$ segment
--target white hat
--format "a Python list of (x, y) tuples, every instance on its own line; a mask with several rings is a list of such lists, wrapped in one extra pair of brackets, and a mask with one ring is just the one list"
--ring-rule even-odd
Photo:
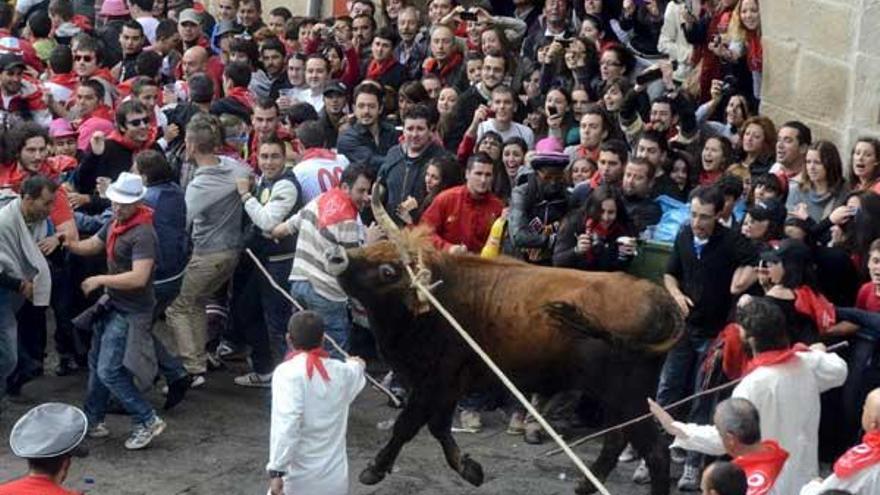
[(144, 187), (142, 177), (139, 175), (126, 172), (122, 172), (119, 176), (116, 181), (109, 186), (106, 192), (107, 198), (116, 203), (123, 204), (131, 204), (139, 201), (146, 195), (146, 188)]

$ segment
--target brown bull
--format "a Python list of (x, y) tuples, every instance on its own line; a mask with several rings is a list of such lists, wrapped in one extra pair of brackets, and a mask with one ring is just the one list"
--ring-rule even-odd
[[(623, 274), (595, 273), (533, 266), (510, 259), (487, 260), (467, 255), (452, 255), (435, 251), (422, 231), (399, 233), (375, 201), (374, 213), (393, 241), (385, 241), (363, 248), (335, 252), (329, 257), (328, 270), (336, 274), (345, 292), (365, 305), (380, 353), (408, 389), (410, 396), (395, 424), (391, 439), (359, 477), (362, 483), (375, 484), (389, 473), (400, 450), (425, 424), (441, 445), (448, 464), (470, 483), (479, 486), (483, 480), (482, 467), (460, 451), (450, 432), (456, 402), (468, 392), (497, 386), (497, 380), (444, 318), (418, 298), (404, 264), (418, 258), (418, 272), (430, 275), (433, 293), (521, 390), (549, 394), (565, 390), (581, 390), (602, 403), (607, 423), (614, 424), (647, 412), (645, 397), (654, 396), (663, 355), (681, 335), (683, 324), (679, 310), (669, 294), (657, 285)], [(641, 422), (623, 431), (605, 437), (601, 453), (591, 467), (600, 480), (607, 477), (628, 440), (646, 460), (652, 479), (652, 495), (666, 495), (669, 490), (669, 454), (653, 422)], [(593, 487), (583, 480), (578, 491), (588, 493)]]

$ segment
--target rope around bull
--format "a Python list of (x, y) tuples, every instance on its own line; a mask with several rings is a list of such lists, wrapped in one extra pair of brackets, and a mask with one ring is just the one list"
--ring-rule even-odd
[(434, 296), (428, 288), (424, 286), (413, 272), (409, 264), (404, 264), (414, 287), (440, 312), (472, 349), (484, 362), (523, 406), (533, 416), (549, 435), (560, 447), (577, 467), (602, 495), (611, 495), (608, 491), (583, 462), (565, 442), (562, 438), (550, 425), (531, 403), (494, 362), (482, 349), (478, 343), (467, 333), (455, 318)]
[[(244, 250), (250, 257), (257, 267), (262, 273), (271, 286), (301, 311), (306, 309), (286, 291), (281, 287), (276, 282), (250, 248)], [(389, 397), (396, 407), (400, 407), (401, 402), (395, 395), (395, 394), (386, 388), (374, 378), (365, 372), (365, 378), (369, 381), (372, 386)], [(351, 356), (329, 335), (325, 333), (324, 337), (331, 345), (335, 349), (346, 358)]]
[[(574, 447), (605, 435), (632, 425), (653, 417), (653, 413), (650, 412), (614, 426), (598, 431), (575, 440), (568, 445)], [(726, 383), (699, 392), (671, 404), (663, 408), (667, 412), (702, 396), (709, 395), (722, 390), (733, 387), (743, 380), (745, 376), (739, 378)], [(827, 352), (832, 352), (848, 346), (848, 342), (844, 341), (833, 345), (827, 348)], [(545, 452), (541, 457), (551, 457), (557, 455), (564, 450), (557, 448)]]

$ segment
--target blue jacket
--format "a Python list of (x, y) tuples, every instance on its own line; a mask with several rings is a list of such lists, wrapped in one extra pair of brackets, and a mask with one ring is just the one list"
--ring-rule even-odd
[(148, 186), (143, 202), (154, 210), (154, 227), (158, 238), (159, 250), (155, 275), (155, 279), (157, 283), (180, 274), (186, 266), (189, 254), (188, 235), (186, 229), (186, 204), (182, 188), (176, 182), (171, 181)]

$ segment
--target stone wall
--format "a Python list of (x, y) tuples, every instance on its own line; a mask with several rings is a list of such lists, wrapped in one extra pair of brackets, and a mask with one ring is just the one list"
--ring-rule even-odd
[(843, 155), (848, 156), (851, 145), (857, 136), (865, 134), (880, 136), (880, 0), (764, 0), (761, 4), (764, 56), (764, 70), (762, 111), (779, 123), (794, 119), (802, 120), (810, 126), (816, 138), (830, 139), (839, 145)]

